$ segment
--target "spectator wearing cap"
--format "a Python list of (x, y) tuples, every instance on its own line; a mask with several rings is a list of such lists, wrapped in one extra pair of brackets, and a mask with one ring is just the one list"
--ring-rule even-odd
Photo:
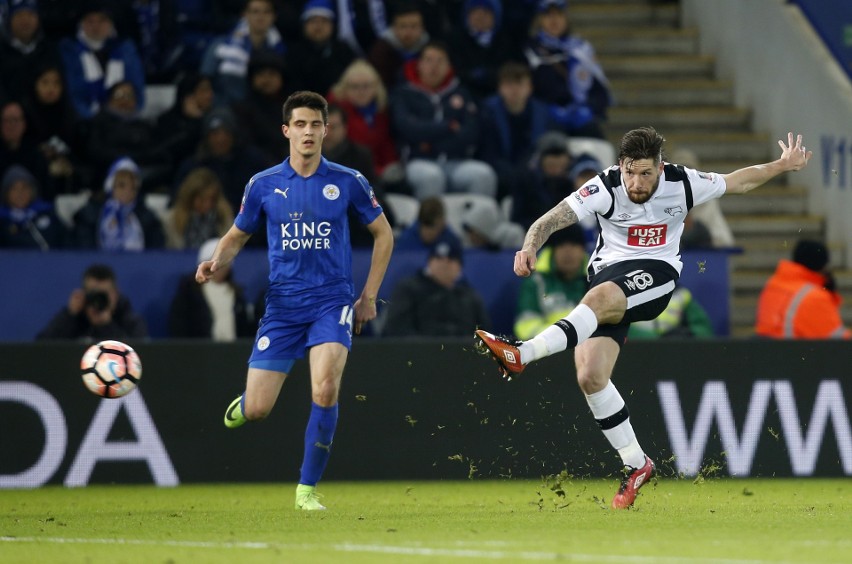
[[(204, 118), (202, 137), (195, 154), (181, 162), (173, 182), (173, 195), (190, 170), (200, 167), (206, 167), (212, 170), (219, 178), (222, 184), (225, 196), (229, 202), (235, 215), (238, 211), (247, 181), (257, 172), (276, 163), (253, 144), (243, 142), (234, 114), (228, 108), (216, 108)], [(260, 240), (256, 244), (265, 244), (265, 236), (251, 238)]]
[(393, 290), (382, 335), (390, 337), (431, 337), (468, 336), (472, 328), (487, 326), (490, 319), (482, 298), (463, 276), (463, 253), (462, 246), (442, 241), (431, 248), (425, 268), (414, 276), (401, 280)]
[(511, 60), (523, 60), (523, 54), (520, 46), (515, 44), (503, 28), (503, 9), (500, 0), (465, 0), (462, 6), (462, 21), (458, 31), (450, 36), (450, 51), (453, 55), (453, 64), (461, 81), (480, 103), (498, 89), (498, 71), (503, 64)]
[(85, 119), (93, 118), (105, 102), (110, 88), (119, 82), (130, 81), (136, 93), (135, 107), (138, 111), (144, 106), (145, 72), (137, 50), (132, 41), (118, 36), (106, 2), (98, 0), (87, 0), (81, 9), (76, 37), (65, 37), (60, 42), (60, 49), (71, 99), (79, 116)]
[(301, 15), (302, 28), (301, 38), (290, 46), (286, 55), (288, 73), (291, 78), (293, 91), (306, 90), (324, 94), (337, 82), (344, 71), (356, 59), (356, 54), (349, 45), (337, 39), (335, 35), (336, 16), (332, 0), (307, 0)]
[(758, 301), (755, 332), (759, 336), (780, 339), (848, 339), (852, 336), (852, 331), (844, 325), (840, 313), (841, 297), (836, 291), (833, 275), (828, 268), (830, 257), (828, 247), (820, 241), (800, 240), (793, 249), (792, 260), (782, 259), (762, 290)]
[(498, 72), (496, 93), (486, 98), (483, 104), (481, 133), (478, 145), (478, 156), (494, 168), (498, 177), (498, 197), (512, 196), (522, 191), (529, 181), (534, 151), (539, 138), (548, 131), (558, 129), (557, 124), (552, 120), (548, 106), (533, 96), (531, 72), (524, 62), (510, 61), (501, 66)]
[(165, 236), (161, 222), (153, 212), (145, 206), (143, 199), (139, 197), (141, 182), (139, 167), (132, 159), (124, 157), (115, 161), (108, 170), (103, 186), (103, 192), (94, 194), (83, 208), (74, 215), (74, 240), (77, 247), (81, 248), (117, 251), (139, 251), (163, 248), (165, 243)]
[(603, 137), (601, 125), (606, 119), (606, 111), (612, 102), (608, 81), (601, 67), (596, 60), (594, 49), (589, 42), (570, 32), (566, 0), (538, 0), (532, 33), (524, 50), (527, 61), (533, 73), (533, 86), (535, 95), (549, 105), (552, 115), (567, 134), (574, 136)]
[(431, 41), (422, 51), (420, 57), (405, 64), (406, 82), (391, 93), (391, 114), (397, 138), (407, 159), (405, 170), (407, 181), (411, 185), (414, 196), (420, 199), (449, 192), (469, 193), (495, 197), (497, 193), (497, 175), (488, 163), (473, 158), (479, 137), (480, 117), (475, 100), (454, 74), (446, 44)]
[(514, 331), (516, 337), (520, 339), (529, 339), (571, 312), (588, 290), (587, 268), (588, 262), (583, 231), (579, 225), (573, 224), (552, 234), (539, 255), (535, 272), (521, 282)]
[(282, 161), (289, 155), (289, 140), (282, 135), (281, 128), (283, 119), (282, 108), (288, 94), (292, 92), (282, 58), (273, 53), (263, 51), (254, 54), (249, 64), (249, 91), (245, 99), (233, 106), (234, 112), (248, 141), (264, 152), (267, 157), (276, 163)]
[(200, 68), (202, 74), (211, 77), (218, 104), (231, 105), (244, 99), (248, 90), (247, 79), (249, 62), (252, 55), (260, 51), (268, 51), (283, 58), (287, 49), (280, 33), (274, 25), (276, 14), (275, 6), (273, 0), (248, 0), (241, 18), (231, 32), (214, 40), (205, 51)]
[(416, 221), (400, 233), (395, 242), (394, 246), (397, 251), (427, 251), (437, 244), (444, 242), (454, 246), (462, 247), (461, 238), (448, 226), (446, 218), (446, 211), (443, 201), (440, 197), (430, 197), (421, 201)]
[(57, 64), (61, 61), (56, 43), (44, 37), (41, 28), (37, 0), (10, 0), (8, 7), (8, 34), (0, 33), (0, 74), (3, 78), (3, 88), (9, 98), (21, 100), (27, 94), (36, 77), (35, 72), (49, 64)]
[(210, 78), (193, 72), (184, 75), (177, 83), (175, 104), (156, 119), (155, 134), (158, 144), (166, 148), (168, 154), (169, 178), (173, 177), (182, 161), (193, 154), (201, 141), (203, 120), (212, 111), (214, 95)]
[(491, 251), (506, 249), (517, 250), (523, 246), (525, 232), (522, 226), (504, 219), (500, 210), (494, 200), (482, 198), (469, 202), (461, 214), (462, 225), (464, 232), (464, 243), (467, 248), (476, 248)]
[[(217, 270), (208, 284), (200, 285), (195, 281), (195, 272), (181, 277), (169, 310), (169, 337), (176, 338), (204, 339), (220, 342), (229, 342), (239, 338), (251, 338), (256, 330), (252, 309), (246, 300), (243, 288), (234, 281), (232, 266), (229, 264)], [(213, 238), (204, 243), (199, 249), (196, 264), (211, 258), (219, 239)]]
[(0, 183), (0, 248), (18, 248), (39, 249), (43, 251), (65, 246), (68, 233), (56, 215), (52, 204), (38, 198), (38, 183), (34, 176), (21, 165), (13, 165), (5, 172)]

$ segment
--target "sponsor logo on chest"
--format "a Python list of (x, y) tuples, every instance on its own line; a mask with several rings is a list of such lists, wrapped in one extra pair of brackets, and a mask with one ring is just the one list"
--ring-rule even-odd
[(650, 225), (648, 226), (633, 226), (628, 229), (627, 244), (634, 247), (652, 247), (664, 245), (666, 242), (667, 225)]

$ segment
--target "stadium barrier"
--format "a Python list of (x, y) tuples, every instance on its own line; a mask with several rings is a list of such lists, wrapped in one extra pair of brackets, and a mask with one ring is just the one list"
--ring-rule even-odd
[[(251, 343), (133, 342), (145, 366), (139, 389), (119, 400), (98, 399), (83, 387), (78, 368), (84, 344), (0, 344), (0, 488), (22, 488), (53, 484), (84, 486), (91, 483), (154, 483), (162, 486), (206, 482), (295, 482), (298, 476), (309, 404), (307, 363), (298, 362), (268, 420), (230, 431), (221, 423), (226, 405), (243, 390), (245, 362)], [(352, 350), (341, 394), (340, 419), (326, 480), (538, 478), (565, 470), (578, 477), (610, 475), (621, 465), (598, 429), (576, 384), (571, 355), (565, 353), (539, 361), (513, 382), (501, 381), (492, 362), (472, 352), (469, 340), (408, 341), (360, 339)], [(627, 343), (616, 370), (616, 382), (631, 411), (631, 419), (644, 448), (655, 459), (661, 476), (852, 476), (852, 432), (850, 426), (849, 342), (716, 341)]]
[[(167, 325), (169, 308), (181, 276), (195, 273), (197, 251), (148, 251), (144, 253), (115, 253), (91, 251), (55, 251), (47, 252), (0, 250), (0, 271), (11, 275), (0, 277), (0, 295), (4, 296), (0, 316), (0, 341), (31, 341), (59, 310), (66, 305), (71, 291), (80, 285), (83, 272), (92, 263), (104, 263), (114, 268), (120, 289), (130, 300), (135, 310), (145, 317), (152, 339), (168, 338)], [(491, 330), (507, 334), (512, 332), (520, 280), (512, 271), (514, 253), (510, 251), (494, 252), (466, 250), (464, 260), (465, 275), (485, 301), (492, 320)], [(680, 282), (690, 290), (707, 311), (717, 335), (729, 335), (729, 251), (721, 250), (686, 251), (682, 257), (684, 267)], [(245, 288), (247, 299), (253, 303), (267, 285), (268, 265), (264, 249), (244, 249), (234, 264), (234, 278)], [(398, 252), (394, 254), (379, 295), (380, 303), (389, 300), (396, 283), (401, 279), (416, 272), (425, 265), (425, 252)], [(358, 249), (353, 254), (353, 275), (357, 293), (366, 279), (370, 263), (370, 251)]]

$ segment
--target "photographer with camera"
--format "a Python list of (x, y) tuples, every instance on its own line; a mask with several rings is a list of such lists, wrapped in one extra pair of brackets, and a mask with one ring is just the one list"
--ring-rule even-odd
[(110, 339), (144, 338), (148, 336), (145, 320), (133, 310), (128, 298), (120, 294), (117, 285), (115, 274), (108, 265), (94, 264), (87, 268), (83, 276), (82, 288), (74, 289), (69, 298), (67, 306), (57, 313), (44, 329), (37, 335), (35, 339), (78, 339), (88, 341), (98, 341)]

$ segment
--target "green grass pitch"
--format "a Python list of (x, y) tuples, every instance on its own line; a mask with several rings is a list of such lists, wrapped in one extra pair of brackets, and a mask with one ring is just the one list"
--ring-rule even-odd
[(319, 486), (329, 511), (308, 513), (293, 510), (294, 484), (230, 485), (195, 485), (160, 489), (150, 486), (98, 486), (79, 489), (51, 488), (0, 491), (0, 563), (258, 563), (273, 562), (338, 563), (463, 563), (556, 561), (625, 564), (689, 564), (836, 563), (852, 561), (852, 482), (848, 479), (715, 479), (702, 481), (662, 479), (644, 487), (633, 510), (616, 512), (605, 508), (618, 484), (606, 479), (561, 480), (554, 478), (544, 481), (507, 480), (451, 482), (326, 482)]

